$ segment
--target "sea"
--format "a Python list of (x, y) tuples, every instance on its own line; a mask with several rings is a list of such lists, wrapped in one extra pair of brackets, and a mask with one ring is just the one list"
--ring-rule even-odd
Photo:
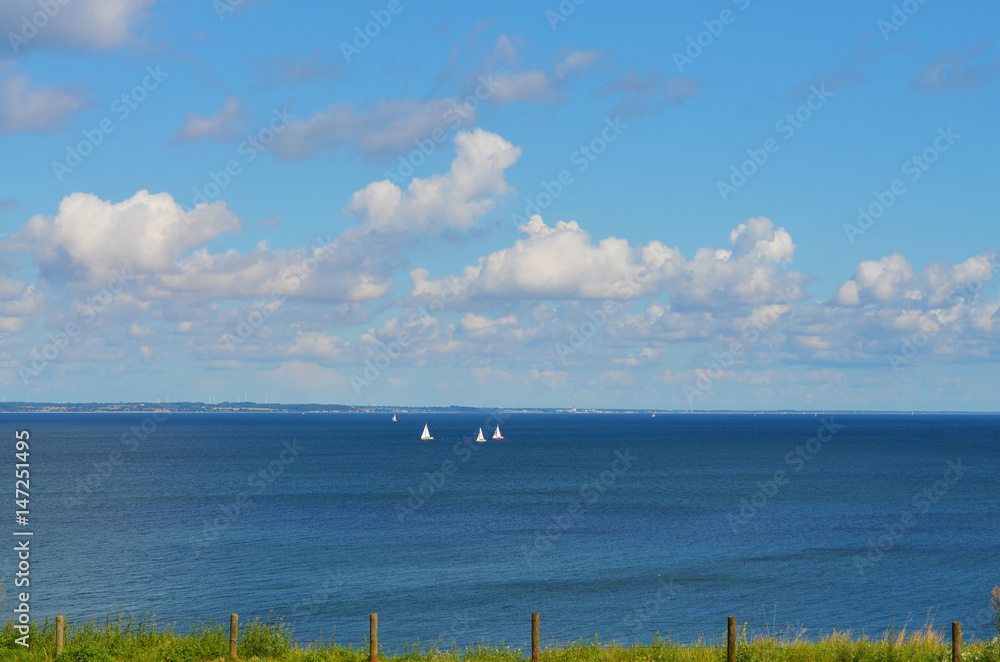
[[(464, 646), (475, 642), (524, 648), (530, 640), (531, 613), (539, 612), (542, 643), (560, 645), (583, 638), (629, 643), (661, 637), (683, 642), (722, 640), (729, 615), (755, 633), (814, 638), (834, 630), (876, 637), (893, 628), (944, 627), (961, 620), (966, 636), (995, 637), (989, 592), (1000, 580), (1000, 415), (784, 413), (780, 414), (414, 413), (400, 410), (394, 423), (390, 414), (139, 413), (135, 414), (3, 414), (7, 541), (0, 558), (5, 613), (12, 614), (21, 592), (29, 591), (32, 620), (63, 614), (76, 621), (123, 613), (184, 631), (199, 623), (283, 619), (298, 640), (366, 645), (370, 613), (379, 613), (379, 641), (388, 651), (410, 645)], [(30, 431), (30, 500), (27, 524), (15, 522), (15, 432)], [(18, 565), (15, 531), (30, 531), (30, 589), (14, 586)], [(435, 439), (419, 439), (425, 423)], [(504, 440), (490, 439), (498, 424)], [(480, 427), (488, 440), (474, 442)]]

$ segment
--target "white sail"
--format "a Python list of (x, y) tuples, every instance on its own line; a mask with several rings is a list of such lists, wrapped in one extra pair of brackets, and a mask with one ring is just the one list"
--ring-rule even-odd
[(395, 414), (394, 413), (392, 420), (393, 422), (397, 422), (397, 419)]
[(484, 442), (485, 440), (481, 427), (479, 429), (478, 436), (476, 440), (478, 442)]
[(431, 440), (434, 438), (430, 435), (429, 431), (428, 426), (429, 425), (425, 424), (421, 438), (423, 440)]
[(500, 426), (497, 426), (492, 438), (496, 440), (502, 440), (504, 439), (500, 432), (499, 427)]

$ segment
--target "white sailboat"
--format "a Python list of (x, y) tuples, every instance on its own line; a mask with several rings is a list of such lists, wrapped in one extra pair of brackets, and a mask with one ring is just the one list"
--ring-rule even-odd
[(476, 440), (478, 442), (485, 442), (486, 440), (483, 434), (482, 428), (480, 427), (479, 429), (478, 436)]
[(499, 428), (499, 426), (497, 426), (492, 438), (495, 440), (503, 440), (504, 438), (501, 434)]
[(433, 440), (433, 438), (430, 434), (429, 431), (428, 426), (429, 425), (425, 424), (421, 437), (422, 440)]
[(392, 420), (392, 422), (397, 422), (397, 418), (395, 414), (394, 413)]

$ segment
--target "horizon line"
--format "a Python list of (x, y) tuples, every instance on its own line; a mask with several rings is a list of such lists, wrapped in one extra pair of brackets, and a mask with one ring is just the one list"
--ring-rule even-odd
[(994, 410), (847, 409), (750, 409), (730, 408), (708, 409), (662, 409), (652, 408), (555, 406), (545, 407), (450, 405), (361, 405), (309, 402), (295, 403), (239, 401), (227, 401), (211, 403), (199, 401), (155, 402), (141, 401), (44, 402), (18, 401), (5, 401), (0, 404), (0, 413), (19, 413), (7, 409), (13, 407), (39, 408), (102, 407), (147, 407), (152, 410), (176, 409), (182, 407), (197, 407), (207, 409), (233, 409), (248, 408), (261, 409), (302, 408), (309, 407), (344, 410), (330, 413), (372, 413), (376, 411), (397, 412), (439, 410), (526, 412), (559, 413), (613, 413), (704, 414), (746, 413), (761, 414), (912, 414), (1000, 414)]

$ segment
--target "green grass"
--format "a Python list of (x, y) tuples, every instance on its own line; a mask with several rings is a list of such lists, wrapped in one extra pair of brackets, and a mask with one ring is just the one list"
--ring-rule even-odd
[[(40, 625), (33, 624), (29, 635), (32, 646), (28, 650), (14, 642), (18, 634), (9, 624), (0, 631), (0, 662), (225, 662), (228, 651), (228, 634), (222, 623), (197, 624), (187, 633), (177, 633), (172, 625), (158, 630), (153, 618), (112, 618), (110, 613), (102, 624), (95, 620), (66, 624), (64, 652), (55, 658), (55, 624), (47, 620)], [(745, 625), (737, 651), (737, 662), (950, 662), (951, 642), (930, 626), (908, 633), (906, 629), (885, 631), (880, 638), (853, 637), (850, 632), (833, 632), (813, 641), (799, 635), (756, 635), (747, 640)], [(683, 644), (657, 636), (650, 644), (623, 645), (584, 639), (560, 646), (546, 646), (541, 653), (542, 662), (724, 662), (726, 655), (724, 642), (716, 640)], [(292, 629), (281, 620), (270, 618), (266, 621), (256, 620), (241, 626), (238, 653), (240, 660), (268, 662), (367, 662), (367, 650), (328, 642), (300, 642), (294, 639)], [(381, 651), (380, 660), (399, 662), (520, 662), (530, 657), (525, 651), (507, 646), (474, 645), (461, 649), (440, 649), (437, 644), (421, 648), (418, 643), (396, 651)], [(963, 645), (963, 662), (1000, 662), (1000, 637), (988, 642), (973, 642)]]

